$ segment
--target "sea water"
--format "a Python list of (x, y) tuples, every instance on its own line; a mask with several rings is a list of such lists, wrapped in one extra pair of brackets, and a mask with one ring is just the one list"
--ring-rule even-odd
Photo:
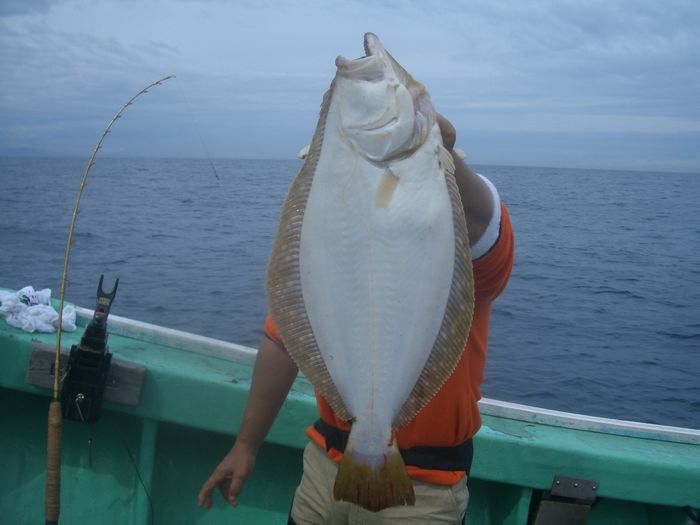
[[(657, 173), (569, 169), (479, 166), (478, 170), (493, 181), (510, 211), (516, 235), (516, 258), (511, 282), (493, 308), (484, 396), (560, 410), (700, 429), (700, 174)], [(301, 161), (268, 160), (97, 159), (83, 194), (69, 268), (67, 300), (92, 309), (100, 274), (105, 274), (105, 290), (119, 277), (120, 285), (111, 313), (250, 346), (258, 346), (266, 310), (264, 284), (267, 261), (284, 197)], [(58, 297), (67, 233), (85, 159), (0, 158), (0, 287), (50, 287)]]

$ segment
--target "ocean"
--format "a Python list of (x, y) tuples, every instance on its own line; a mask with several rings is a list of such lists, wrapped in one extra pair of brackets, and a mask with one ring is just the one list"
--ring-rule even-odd
[[(493, 308), (486, 377), (482, 390), (485, 397), (579, 413), (700, 429), (700, 174), (661, 173), (494, 166), (477, 166), (478, 171), (493, 180), (510, 211), (516, 235), (516, 260), (511, 282)], [(267, 260), (284, 196), (301, 161), (271, 160), (97, 159), (82, 199), (69, 268), (68, 302), (92, 308), (100, 275), (104, 273), (107, 290), (118, 276), (121, 282), (111, 313), (247, 345), (258, 346), (266, 308), (264, 282)], [(27, 285), (51, 289), (58, 298), (67, 231), (85, 159), (50, 158), (1, 158), (0, 163), (0, 287), (18, 289)]]

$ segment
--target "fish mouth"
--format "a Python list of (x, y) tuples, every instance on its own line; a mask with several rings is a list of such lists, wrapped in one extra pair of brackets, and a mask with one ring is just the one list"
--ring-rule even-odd
[(376, 35), (370, 32), (366, 32), (364, 36), (364, 46), (366, 57), (378, 55), (382, 51), (384, 51), (384, 48)]
[(388, 64), (385, 50), (377, 36), (372, 33), (366, 33), (364, 36), (364, 42), (365, 56), (354, 59), (350, 59), (340, 56), (337, 57), (335, 62), (339, 75), (354, 80), (362, 80), (372, 82), (380, 81), (385, 78), (386, 70)]

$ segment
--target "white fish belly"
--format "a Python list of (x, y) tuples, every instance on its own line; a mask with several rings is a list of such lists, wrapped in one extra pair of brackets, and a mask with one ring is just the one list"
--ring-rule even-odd
[(384, 447), (394, 419), (413, 388), (430, 354), (441, 326), (452, 283), (455, 249), (453, 217), (450, 198), (443, 171), (438, 162), (437, 147), (442, 142), (436, 125), (429, 139), (412, 157), (392, 164), (391, 169), (399, 180), (384, 206), (377, 205), (375, 198), (385, 170), (355, 155), (335, 133), (334, 116), (331, 105), (321, 154), (316, 169), (303, 220), (300, 244), (300, 270), (304, 304), (316, 340), (333, 382), (359, 428), (376, 428), (376, 447)]

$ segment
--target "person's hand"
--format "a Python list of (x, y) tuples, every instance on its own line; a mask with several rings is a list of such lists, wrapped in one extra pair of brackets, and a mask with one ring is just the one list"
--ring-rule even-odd
[(217, 486), (226, 501), (232, 506), (237, 506), (239, 496), (247, 479), (253, 470), (257, 454), (241, 443), (237, 442), (233, 448), (223, 459), (203, 485), (198, 496), (198, 503), (200, 507), (205, 506), (208, 510), (212, 505), (212, 492)]
[(443, 141), (443, 145), (448, 151), (452, 152), (456, 141), (456, 130), (454, 126), (445, 118), (441, 115), (437, 113), (437, 122), (439, 126)]

